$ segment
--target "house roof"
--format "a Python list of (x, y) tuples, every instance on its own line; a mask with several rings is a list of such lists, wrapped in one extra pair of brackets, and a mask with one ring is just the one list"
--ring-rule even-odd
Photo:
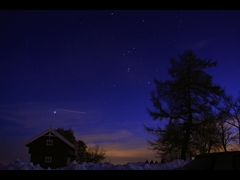
[(49, 129), (46, 130), (36, 136), (24, 143), (25, 146), (26, 144), (26, 146), (37, 139), (45, 135), (50, 132), (56, 136), (71, 147), (75, 150), (76, 150), (73, 144), (59, 133), (51, 128), (51, 127), (50, 125)]

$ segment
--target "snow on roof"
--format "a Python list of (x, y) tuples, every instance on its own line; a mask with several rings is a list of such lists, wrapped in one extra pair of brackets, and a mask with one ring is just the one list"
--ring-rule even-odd
[(50, 125), (49, 129), (46, 130), (36, 136), (24, 143), (25, 146), (26, 144), (26, 146), (30, 143), (41, 137), (50, 132), (52, 133), (67, 144), (72, 148), (75, 150), (76, 150), (73, 144), (59, 133), (51, 128), (51, 127)]

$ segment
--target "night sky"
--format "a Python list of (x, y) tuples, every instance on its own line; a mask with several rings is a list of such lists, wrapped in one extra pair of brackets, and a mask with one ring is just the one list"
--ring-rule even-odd
[(82, 140), (88, 145), (98, 145), (107, 150), (107, 161), (116, 164), (149, 160), (159, 160), (154, 157), (155, 153), (148, 149), (147, 139), (153, 138), (145, 132), (143, 125), (152, 126), (160, 125), (147, 114), (146, 108), (152, 109), (152, 104), (150, 100), (150, 91), (155, 89), (153, 78), (164, 80), (171, 79), (167, 72), (170, 67), (169, 57), (176, 58), (186, 50), (192, 49), (198, 58), (210, 58), (218, 61), (218, 66), (206, 70), (213, 78), (213, 84), (219, 84), (225, 88), (227, 93), (237, 97), (240, 87), (240, 10), (234, 10), (81, 10), (0, 10), (0, 147), (0, 164), (7, 164), (18, 158), (29, 163), (30, 157), (25, 142), (52, 126), (52, 128), (59, 128), (72, 129), (77, 140)]

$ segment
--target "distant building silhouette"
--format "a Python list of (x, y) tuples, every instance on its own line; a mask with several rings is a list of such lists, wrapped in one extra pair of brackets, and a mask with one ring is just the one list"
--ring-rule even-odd
[(29, 149), (28, 153), (31, 154), (30, 158), (30, 162), (34, 163), (34, 165), (40, 164), (39, 165), (44, 168), (48, 168), (49, 167), (53, 169), (55, 168), (64, 167), (70, 164), (76, 157), (76, 150), (73, 144), (70, 142), (64, 137), (56, 131), (51, 128), (51, 126), (46, 130), (29, 140), (29, 141), (25, 142), (25, 145), (30, 148)]

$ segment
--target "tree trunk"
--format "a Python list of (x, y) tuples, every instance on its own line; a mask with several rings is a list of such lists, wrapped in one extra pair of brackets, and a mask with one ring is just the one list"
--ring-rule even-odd
[(189, 119), (189, 121), (186, 126), (186, 131), (184, 136), (182, 148), (181, 155), (181, 159), (186, 160), (186, 156), (189, 143), (190, 134), (191, 130), (192, 118), (191, 116)]
[(192, 117), (191, 101), (190, 86), (189, 88), (190, 84), (190, 72), (188, 69), (188, 80), (187, 93), (187, 97), (186, 97), (188, 102), (187, 107), (188, 105), (188, 110), (189, 114), (188, 121), (186, 124), (186, 131), (184, 136), (182, 148), (181, 155), (181, 159), (186, 160), (186, 156), (189, 143), (190, 133), (191, 133), (192, 121), (193, 115)]
[(239, 146), (240, 144), (240, 127), (238, 127), (239, 140)]

